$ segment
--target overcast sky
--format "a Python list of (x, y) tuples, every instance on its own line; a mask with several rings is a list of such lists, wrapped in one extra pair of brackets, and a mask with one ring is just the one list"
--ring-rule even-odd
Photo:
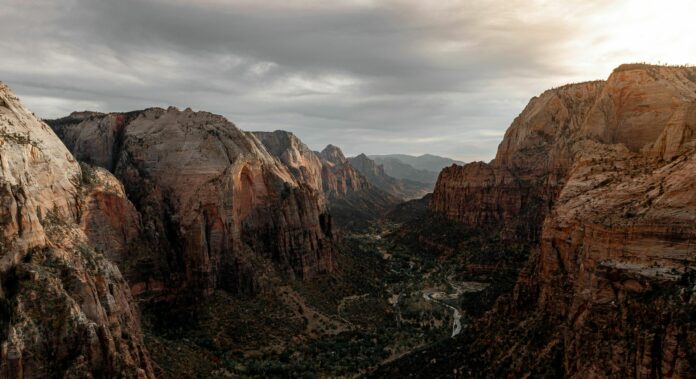
[(291, 130), (315, 150), (329, 143), (340, 145), (349, 156), (359, 153), (431, 153), (466, 160), (491, 160), (505, 130), (531, 97), (548, 88), (576, 81), (606, 78), (614, 67), (625, 62), (696, 63), (696, 7), (693, 1), (543, 1), (355, 0), (351, 1), (267, 0), (233, 1), (211, 0), (0, 0), (0, 80), (6, 82), (37, 115), (46, 118), (61, 117), (75, 110), (120, 111), (172, 105), (223, 114), (244, 130)]

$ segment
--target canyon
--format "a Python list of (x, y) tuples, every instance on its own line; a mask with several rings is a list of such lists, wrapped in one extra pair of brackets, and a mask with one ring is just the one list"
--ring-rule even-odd
[(409, 176), (427, 178), (433, 165), (453, 164), (441, 170), (431, 195), (427, 183), (389, 175), (383, 161), (390, 156), (347, 156), (334, 144), (317, 153), (288, 131), (245, 132), (220, 115), (172, 107), (113, 113), (77, 112), (56, 120), (38, 120), (5, 85), (0, 85), (0, 219), (0, 373), (6, 377), (347, 377), (691, 377), (696, 357), (696, 68), (631, 64), (616, 67), (607, 80), (568, 84), (535, 96), (508, 128), (493, 161), (465, 163), (424, 155), (423, 166), (388, 166)]

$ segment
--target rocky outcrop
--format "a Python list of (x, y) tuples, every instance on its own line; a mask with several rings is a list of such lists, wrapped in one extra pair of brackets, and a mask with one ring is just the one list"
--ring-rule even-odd
[(454, 165), (444, 169), (439, 176), (439, 180), (430, 203), (430, 209), (450, 219), (487, 229), (493, 229), (502, 228), (503, 235), (523, 239), (535, 239), (538, 232), (538, 225), (543, 219), (543, 213), (539, 212), (544, 201), (534, 190), (534, 186), (517, 178), (507, 168), (500, 168), (481, 162), (474, 162), (463, 167)]
[(318, 154), (320, 158), (331, 163), (335, 165), (342, 164), (346, 162), (346, 158), (343, 153), (341, 149), (335, 145), (329, 144)]
[(365, 177), (348, 163), (341, 150), (333, 145), (329, 145), (320, 153), (313, 152), (292, 133), (284, 131), (254, 132), (255, 136), (260, 140), (269, 152), (284, 164), (298, 181), (305, 182), (323, 196), (329, 207), (331, 215), (340, 227), (353, 227), (379, 217), (394, 204), (398, 203), (398, 199), (371, 185)]
[(110, 173), (102, 168), (81, 163), (82, 180), (84, 200), (79, 210), (79, 220), (81, 228), (87, 237), (91, 246), (103, 253), (112, 261), (120, 265), (133, 253), (133, 246), (139, 242), (142, 234), (142, 226), (140, 215), (134, 206), (128, 199), (122, 184)]
[(322, 163), (319, 157), (298, 138), (292, 133), (280, 130), (272, 132), (253, 132), (254, 136), (264, 145), (268, 152), (279, 159), (289, 170), (298, 182), (304, 183), (314, 190), (320, 193), (324, 190), (322, 178)]
[[(0, 374), (7, 378), (43, 377), (154, 377), (148, 353), (143, 345), (138, 313), (127, 285), (118, 268), (105, 257), (115, 254), (109, 242), (98, 238), (94, 241), (85, 230), (93, 230), (93, 224), (87, 220), (101, 210), (106, 212), (109, 207), (102, 207), (105, 201), (128, 206), (128, 202), (117, 192), (108, 200), (84, 184), (85, 172), (48, 126), (35, 118), (4, 85), (0, 83), (0, 201), (3, 205), (0, 211), (0, 349)], [(107, 183), (114, 179), (107, 174), (100, 175)]]
[(347, 159), (348, 163), (359, 171), (371, 184), (396, 197), (406, 200), (420, 198), (430, 192), (430, 185), (409, 180), (401, 179), (396, 179), (386, 174), (383, 166), (376, 163), (364, 154)]
[(382, 216), (395, 205), (400, 202), (399, 198), (383, 190), (372, 183), (354, 167), (350, 164), (340, 149), (333, 145), (329, 145), (317, 155), (322, 159), (322, 177), (324, 192), (328, 199), (332, 213), (338, 224), (348, 228), (361, 228), (367, 226), (369, 222)]
[[(158, 293), (169, 294), (184, 289), (207, 294), (219, 287), (232, 291), (257, 291), (276, 277), (308, 279), (319, 273), (333, 270), (331, 219), (324, 204), (317, 173), (319, 160), (295, 139), (280, 140), (284, 135), (267, 135), (268, 148), (252, 134), (241, 131), (223, 117), (205, 112), (154, 108), (138, 112), (103, 114), (82, 112), (50, 123), (77, 159), (107, 168), (121, 180), (129, 197), (141, 214), (144, 238), (140, 246), (149, 246), (150, 251), (138, 252), (125, 265), (125, 273), (135, 292), (144, 296)], [(283, 155), (280, 145), (294, 147)]]
[(467, 373), (480, 365), (464, 356), (484, 357), (486, 367), (480, 375), (515, 376), (561, 374), (568, 377), (691, 377), (695, 366), (696, 332), (691, 315), (696, 311), (696, 151), (696, 68), (637, 65), (625, 65), (615, 69), (607, 81), (576, 84), (551, 90), (532, 100), (508, 130), (495, 158), (490, 164), (480, 163), (450, 167), (441, 173), (430, 207), (434, 211), (467, 224), (497, 228), (510, 238), (526, 239), (538, 245), (511, 298), (501, 302), (472, 333), (477, 337), (457, 356), (463, 363), (448, 368)]
[(352, 166), (344, 156), (340, 148), (333, 145), (329, 145), (317, 155), (322, 159), (322, 174), (323, 188), (324, 192), (330, 196), (343, 196), (355, 192), (359, 192), (367, 190), (373, 187), (366, 177), (363, 176), (356, 168)]
[[(431, 209), (452, 219), (481, 226), (503, 227), (505, 237), (519, 237), (538, 236), (542, 222), (564, 185), (577, 153), (578, 141), (589, 139), (606, 144), (622, 144), (632, 151), (660, 159), (672, 159), (676, 153), (673, 146), (678, 146), (690, 135), (686, 126), (693, 111), (692, 101), (693, 69), (631, 65), (625, 65), (616, 69), (607, 81), (599, 81), (569, 85), (547, 91), (532, 100), (511, 125), (499, 147), (496, 157), (490, 164), (477, 163), (463, 166), (454, 165), (442, 171), (434, 192)], [(484, 180), (478, 177), (485, 172)]]
[(430, 209), (454, 220), (485, 228), (501, 228), (503, 237), (537, 241), (542, 223), (564, 183), (565, 177), (572, 164), (572, 145), (578, 138), (587, 114), (604, 87), (604, 82), (599, 81), (566, 86), (547, 91), (538, 97), (533, 98), (522, 112), (513, 122), (500, 145), (495, 159), (489, 164), (477, 162), (462, 166), (452, 165), (441, 172), (433, 194)]
[[(688, 377), (694, 368), (692, 350), (696, 345), (696, 330), (683, 317), (696, 311), (696, 294), (694, 290), (694, 270), (696, 262), (696, 146), (693, 141), (670, 162), (657, 162), (632, 153), (623, 145), (606, 146), (591, 142), (582, 143), (582, 151), (556, 204), (544, 223), (538, 263), (533, 269), (535, 280), (530, 284), (538, 289), (538, 311), (558, 317), (564, 329), (560, 336), (565, 343), (566, 370), (575, 376), (639, 376)], [(609, 345), (602, 344), (608, 340), (613, 342)]]

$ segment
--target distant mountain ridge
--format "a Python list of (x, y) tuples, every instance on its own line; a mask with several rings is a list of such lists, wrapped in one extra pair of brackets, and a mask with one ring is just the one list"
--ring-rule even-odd
[(400, 179), (393, 177), (385, 172), (385, 168), (364, 154), (361, 154), (357, 156), (348, 158), (347, 162), (365, 176), (369, 182), (389, 193), (405, 200), (420, 198), (432, 191), (435, 183), (425, 183), (407, 179)]
[(422, 170), (414, 168), (414, 167), (395, 158), (387, 157), (389, 158), (382, 158), (374, 159), (375, 162), (383, 167), (385, 172), (394, 178), (415, 181), (423, 183), (432, 184), (433, 189), (439, 173), (435, 171)]
[(373, 160), (378, 164), (383, 166), (385, 171), (388, 175), (398, 179), (404, 179), (423, 183), (434, 184), (437, 180), (440, 170), (453, 164), (463, 165), (463, 162), (449, 158), (428, 154), (418, 156), (414, 156), (403, 154), (390, 154), (388, 155), (370, 155), (369, 158)]
[(451, 164), (463, 165), (465, 162), (445, 157), (429, 154), (425, 154), (418, 156), (403, 154), (386, 154), (382, 155), (369, 155), (370, 158), (381, 164), (380, 160), (391, 159), (395, 159), (401, 162), (409, 165), (418, 170), (432, 171), (439, 172), (444, 168), (453, 165)]

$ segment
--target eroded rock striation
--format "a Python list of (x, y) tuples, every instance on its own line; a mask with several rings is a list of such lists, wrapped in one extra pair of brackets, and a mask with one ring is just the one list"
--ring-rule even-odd
[[(85, 172), (49, 127), (28, 111), (4, 84), (0, 84), (0, 237), (0, 375), (10, 378), (35, 377), (154, 377), (149, 355), (142, 342), (138, 312), (134, 305), (129, 289), (118, 268), (105, 257), (120, 254), (118, 244), (128, 239), (131, 227), (137, 228), (138, 219), (131, 219), (118, 226), (124, 233), (115, 242), (95, 231), (95, 219), (109, 219), (109, 212), (119, 212), (106, 202), (127, 208), (131, 206), (117, 187), (111, 191), (87, 181)], [(97, 174), (103, 182), (118, 186), (114, 178), (106, 172)]]
[[(293, 139), (277, 140), (267, 138), (265, 144), (252, 134), (241, 131), (224, 117), (205, 112), (182, 111), (172, 107), (168, 109), (155, 108), (137, 112), (105, 114), (84, 112), (49, 122), (77, 159), (109, 169), (121, 180), (129, 197), (141, 215), (142, 232), (139, 242), (130, 253), (123, 270), (137, 295), (169, 295), (181, 289), (207, 294), (217, 288), (238, 292), (256, 292), (275, 278), (308, 279), (319, 273), (333, 270), (332, 224), (321, 191), (319, 162), (313, 153)], [(282, 149), (289, 144), (293, 149)]]
[[(696, 159), (696, 68), (641, 65), (624, 65), (616, 68), (607, 81), (574, 84), (550, 90), (533, 99), (506, 133), (494, 161), (447, 168), (441, 173), (430, 207), (448, 218), (473, 225), (495, 228), (508, 238), (526, 239), (539, 244), (525, 271), (520, 277), (513, 296), (500, 304), (477, 329), (477, 355), (485, 360), (490, 375), (550, 375), (551, 370), (569, 377), (691, 377), (696, 364), (696, 333), (693, 316), (696, 311)], [(469, 370), (474, 366), (465, 364), (456, 369)]]

